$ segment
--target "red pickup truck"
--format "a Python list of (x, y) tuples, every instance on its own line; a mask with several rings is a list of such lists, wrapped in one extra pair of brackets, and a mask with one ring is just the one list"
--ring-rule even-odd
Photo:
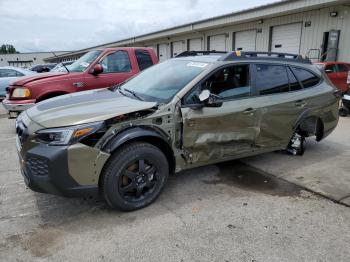
[(343, 94), (347, 92), (349, 88), (348, 89), (347, 77), (348, 79), (348, 74), (350, 70), (350, 63), (340, 62), (317, 62), (319, 63), (315, 63), (321, 70), (323, 69), (332, 83), (340, 90)]
[(94, 50), (87, 53), (68, 67), (69, 72), (60, 72), (44, 73), (20, 78), (9, 86), (7, 94), (7, 98), (3, 101), (3, 106), (10, 112), (19, 112), (27, 109), (36, 103), (53, 97), (74, 92), (109, 87), (120, 83), (158, 62), (157, 56), (152, 48), (134, 47), (123, 47), (119, 48), (108, 48), (101, 50)]

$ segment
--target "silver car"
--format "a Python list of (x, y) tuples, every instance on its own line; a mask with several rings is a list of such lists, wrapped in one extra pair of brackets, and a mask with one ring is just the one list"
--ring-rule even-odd
[(0, 67), (0, 100), (4, 99), (6, 95), (6, 89), (10, 84), (13, 81), (20, 77), (35, 74), (37, 73), (29, 70), (16, 67), (7, 66), (5, 67)]

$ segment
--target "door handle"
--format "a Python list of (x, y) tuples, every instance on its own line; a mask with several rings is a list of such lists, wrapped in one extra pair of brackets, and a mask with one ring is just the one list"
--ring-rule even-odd
[(249, 108), (245, 110), (244, 109), (243, 114), (247, 115), (250, 114), (248, 115), (253, 115), (256, 111), (257, 110), (253, 108)]
[(295, 106), (297, 107), (301, 107), (302, 108), (306, 106), (308, 104), (303, 100), (299, 100), (295, 102)]
[(72, 84), (74, 85), (72, 86), (76, 87), (81, 88), (79, 87), (84, 87), (84, 83), (82, 82), (76, 82)]

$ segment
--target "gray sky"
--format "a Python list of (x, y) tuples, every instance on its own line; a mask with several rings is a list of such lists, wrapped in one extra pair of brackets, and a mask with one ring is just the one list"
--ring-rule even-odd
[(131, 0), (127, 1), (107, 0), (0, 0), (0, 43), (13, 44), (19, 52), (74, 50), (118, 40), (198, 20), (269, 3), (277, 1), (275, 0), (200, 0)]

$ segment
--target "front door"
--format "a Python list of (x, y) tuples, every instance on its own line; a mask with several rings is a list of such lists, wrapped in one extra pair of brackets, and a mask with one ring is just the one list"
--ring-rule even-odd
[[(258, 118), (253, 108), (252, 102), (253, 98), (250, 97), (250, 69), (249, 65), (235, 65), (219, 69), (199, 84), (184, 97), (182, 102), (183, 104), (181, 111), (183, 120), (183, 128), (182, 147), (188, 154), (193, 164), (214, 161), (218, 161), (226, 159), (252, 151), (253, 146), (257, 131)], [(208, 89), (211, 93), (220, 97), (224, 100), (221, 107), (197, 107), (200, 103), (198, 97), (199, 93), (204, 89)]]
[(89, 73), (85, 74), (84, 81), (85, 81), (84, 85), (85, 89), (92, 89), (110, 87), (114, 85), (118, 84), (128, 79), (134, 75), (129, 56), (127, 51), (120, 50), (109, 54), (100, 60), (102, 61), (98, 62), (103, 66), (103, 73), (96, 75)]

